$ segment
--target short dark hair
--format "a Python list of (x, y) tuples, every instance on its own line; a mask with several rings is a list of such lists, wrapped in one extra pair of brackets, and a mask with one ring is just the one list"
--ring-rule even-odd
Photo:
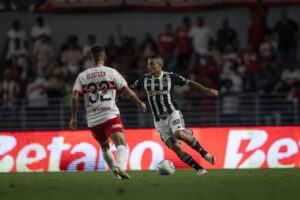
[(155, 54), (155, 55), (148, 57), (148, 59), (159, 59), (163, 60), (163, 59), (159, 54)]
[(90, 53), (91, 51), (91, 55), (95, 61), (99, 61), (101, 58), (101, 57), (105, 55), (105, 48), (99, 45), (95, 45), (91, 48)]

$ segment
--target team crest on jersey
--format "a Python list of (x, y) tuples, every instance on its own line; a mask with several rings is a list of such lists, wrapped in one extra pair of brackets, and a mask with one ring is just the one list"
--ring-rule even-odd
[(163, 78), (163, 79), (162, 83), (165, 88), (166, 86), (167, 88), (168, 84), (167, 78)]

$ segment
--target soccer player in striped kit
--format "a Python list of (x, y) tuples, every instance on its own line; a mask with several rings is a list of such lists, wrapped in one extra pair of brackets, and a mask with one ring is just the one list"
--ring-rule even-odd
[[(118, 93), (124, 95), (139, 106), (145, 113), (146, 109), (146, 106), (131, 89), (127, 86), (127, 82), (125, 80), (115, 69), (104, 66), (104, 64), (106, 57), (104, 48), (98, 45), (91, 47), (91, 59), (93, 66), (79, 74), (74, 84), (72, 97), (71, 100), (71, 107), (72, 117), (70, 123), (70, 128), (75, 131), (77, 122), (76, 116), (77, 114), (77, 109), (79, 101), (79, 95), (83, 95), (84, 97), (86, 113), (86, 118), (90, 129), (95, 139), (100, 143), (102, 151), (103, 157), (117, 179), (130, 179), (130, 176), (125, 172), (128, 155), (127, 152), (126, 142), (123, 125), (119, 115), (120, 113), (115, 101), (116, 93), (118, 90)], [(116, 146), (116, 163), (110, 150), (108, 138), (111, 138)]]
[(182, 149), (179, 140), (183, 141), (193, 149), (200, 153), (201, 156), (211, 164), (215, 164), (216, 158), (212, 155), (206, 152), (196, 139), (192, 135), (188, 133), (184, 126), (184, 121), (182, 115), (174, 98), (173, 91), (175, 85), (181, 85), (179, 86), (187, 85), (194, 89), (196, 89), (209, 96), (218, 96), (219, 92), (216, 90), (207, 88), (196, 82), (182, 77), (175, 73), (162, 71), (163, 61), (161, 56), (155, 55), (148, 59), (148, 73), (139, 78), (131, 87), (133, 89), (143, 89), (146, 91), (150, 107), (153, 115), (155, 128), (156, 128), (162, 140), (167, 146), (169, 148), (173, 150), (182, 161), (197, 170), (197, 175), (207, 175), (207, 171), (200, 166), (193, 158)]

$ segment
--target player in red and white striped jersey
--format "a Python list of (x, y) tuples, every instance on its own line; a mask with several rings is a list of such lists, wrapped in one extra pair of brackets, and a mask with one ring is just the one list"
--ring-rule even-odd
[(47, 71), (47, 69), (46, 68), (50, 61), (54, 56), (54, 53), (53, 46), (50, 41), (50, 38), (46, 35), (42, 35), (38, 41), (36, 42), (35, 43), (33, 51), (33, 53), (35, 64), (36, 70), (39, 76), (45, 75), (45, 71)]
[(16, 105), (16, 100), (20, 90), (18, 83), (14, 80), (10, 70), (6, 69), (4, 73), (4, 78), (3, 82), (0, 83), (0, 94), (2, 94), (2, 98), (3, 100), (2, 105), (5, 107), (15, 107)]
[(18, 84), (13, 78), (11, 71), (7, 69), (4, 73), (4, 79), (0, 84), (0, 96), (2, 96), (2, 105), (3, 109), (2, 110), (4, 115), (9, 116), (15, 116), (15, 114), (16, 100), (20, 92), (20, 89)]
[[(130, 177), (125, 171), (128, 154), (127, 156), (126, 142), (123, 125), (119, 115), (120, 113), (115, 101), (117, 92), (127, 97), (143, 109), (143, 111), (146, 111), (146, 106), (137, 96), (132, 90), (128, 88), (127, 83), (123, 77), (114, 69), (109, 67), (103, 66), (106, 58), (105, 52), (103, 47), (97, 45), (91, 48), (91, 60), (94, 66), (79, 74), (74, 84), (73, 93), (71, 100), (71, 106), (72, 118), (70, 122), (70, 127), (72, 130), (76, 130), (77, 119), (76, 119), (79, 94), (84, 96), (86, 114), (86, 118), (90, 129), (93, 135), (101, 145), (103, 156), (106, 162), (111, 169), (117, 179), (118, 178), (129, 179)], [(113, 156), (109, 148), (109, 143), (108, 138), (110, 137), (116, 146), (116, 156), (117, 160), (116, 164)]]

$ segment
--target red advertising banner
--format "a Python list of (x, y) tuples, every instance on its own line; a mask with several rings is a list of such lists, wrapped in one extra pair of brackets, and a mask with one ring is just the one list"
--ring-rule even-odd
[[(194, 136), (206, 150), (217, 157), (217, 162), (213, 166), (208, 163), (195, 151), (186, 145), (182, 143), (183, 148), (198, 162), (205, 168), (292, 168), (300, 166), (300, 154), (299, 150), (300, 142), (300, 126), (286, 126), (284, 127), (239, 127), (217, 128), (192, 128), (194, 132)], [(0, 132), (0, 172), (48, 171), (75, 171), (79, 170), (90, 171), (102, 171), (108, 169), (103, 159), (100, 146), (92, 136), (89, 131), (37, 131), (35, 132)], [(155, 169), (160, 161), (167, 159), (173, 161), (176, 168), (190, 168), (186, 164), (181, 161), (176, 155), (162, 143), (155, 129), (127, 129), (126, 133), (129, 156), (127, 166), (127, 170), (140, 170)], [(111, 143), (111, 151), (115, 154), (115, 146)]]

